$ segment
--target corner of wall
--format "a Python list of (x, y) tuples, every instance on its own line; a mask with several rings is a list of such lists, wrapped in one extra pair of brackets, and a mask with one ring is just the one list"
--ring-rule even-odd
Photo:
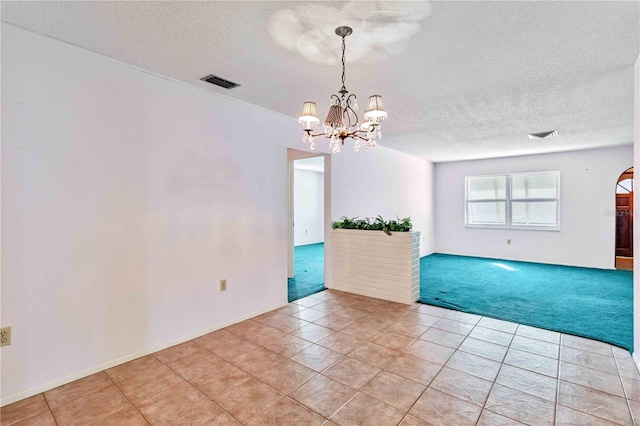
[[(640, 168), (640, 55), (635, 63), (634, 74), (634, 164), (634, 168)], [(640, 273), (634, 273), (634, 296), (633, 300), (634, 314), (634, 348), (640, 348)], [(640, 224), (636, 220), (634, 223), (634, 246), (637, 247), (640, 243)], [(640, 271), (640, 256), (634, 256), (634, 271)], [(640, 173), (634, 173), (634, 187), (640, 187)], [(633, 358), (637, 366), (640, 366), (640, 362), (635, 352)], [(634, 208), (634, 215), (637, 210)]]

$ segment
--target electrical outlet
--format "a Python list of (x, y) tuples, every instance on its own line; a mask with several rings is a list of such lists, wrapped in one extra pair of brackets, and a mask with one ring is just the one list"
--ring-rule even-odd
[(507, 239), (507, 245), (510, 245), (511, 243), (511, 239)]
[(220, 279), (220, 291), (227, 291), (227, 281), (226, 279), (222, 279), (221, 281)]
[(0, 329), (0, 346), (4, 346), (12, 344), (11, 343), (11, 327), (5, 327)]

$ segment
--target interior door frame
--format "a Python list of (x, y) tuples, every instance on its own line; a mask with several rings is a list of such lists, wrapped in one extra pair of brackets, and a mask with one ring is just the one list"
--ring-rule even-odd
[[(617, 200), (619, 195), (617, 191), (619, 183), (627, 178), (625, 175), (631, 174), (632, 184), (632, 190), (629, 194), (629, 211), (632, 217), (631, 220), (631, 232), (634, 233), (633, 229), (635, 220), (633, 220), (634, 205), (635, 199), (634, 195), (635, 189), (635, 173), (634, 166), (631, 166), (623, 171), (616, 180), (614, 195), (615, 197), (614, 210), (616, 217), (614, 235), (615, 240), (614, 249), (614, 267), (618, 268), (618, 259), (619, 257), (617, 253), (618, 249), (618, 235), (617, 226), (618, 204)], [(632, 253), (630, 258), (633, 259), (635, 250), (635, 242), (632, 233), (631, 240)]]
[(324, 242), (325, 246), (324, 257), (324, 275), (325, 287), (331, 288), (331, 261), (330, 250), (325, 249), (331, 245), (331, 155), (322, 153), (303, 151), (291, 148), (287, 148), (287, 250), (288, 278), (292, 278), (295, 276), (294, 255), (294, 190), (295, 186), (294, 177), (294, 166), (293, 162), (300, 159), (324, 156)]

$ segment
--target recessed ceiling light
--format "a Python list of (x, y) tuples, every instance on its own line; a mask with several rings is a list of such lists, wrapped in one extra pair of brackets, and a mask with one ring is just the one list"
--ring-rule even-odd
[(528, 137), (531, 139), (543, 139), (550, 138), (557, 135), (559, 133), (555, 130), (551, 131), (549, 131), (529, 134)]

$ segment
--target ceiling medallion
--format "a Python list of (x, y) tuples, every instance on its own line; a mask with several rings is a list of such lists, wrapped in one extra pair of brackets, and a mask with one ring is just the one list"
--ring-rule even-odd
[(345, 87), (345, 38), (354, 32), (350, 27), (342, 26), (335, 29), (336, 34), (342, 38), (342, 86), (338, 93), (331, 96), (329, 111), (323, 125), (323, 132), (313, 133), (312, 126), (319, 123), (315, 102), (308, 101), (304, 103), (302, 111), (299, 118), (299, 122), (304, 125), (303, 143), (309, 143), (312, 150), (316, 149), (315, 137), (324, 136), (330, 139), (329, 148), (332, 153), (338, 153), (346, 138), (352, 138), (355, 142), (353, 150), (357, 151), (362, 147), (368, 149), (376, 146), (376, 139), (382, 139), (380, 122), (387, 117), (387, 113), (384, 109), (381, 95), (370, 95), (364, 114), (365, 121), (358, 126), (359, 120), (356, 112), (358, 108), (356, 95), (348, 92)]

